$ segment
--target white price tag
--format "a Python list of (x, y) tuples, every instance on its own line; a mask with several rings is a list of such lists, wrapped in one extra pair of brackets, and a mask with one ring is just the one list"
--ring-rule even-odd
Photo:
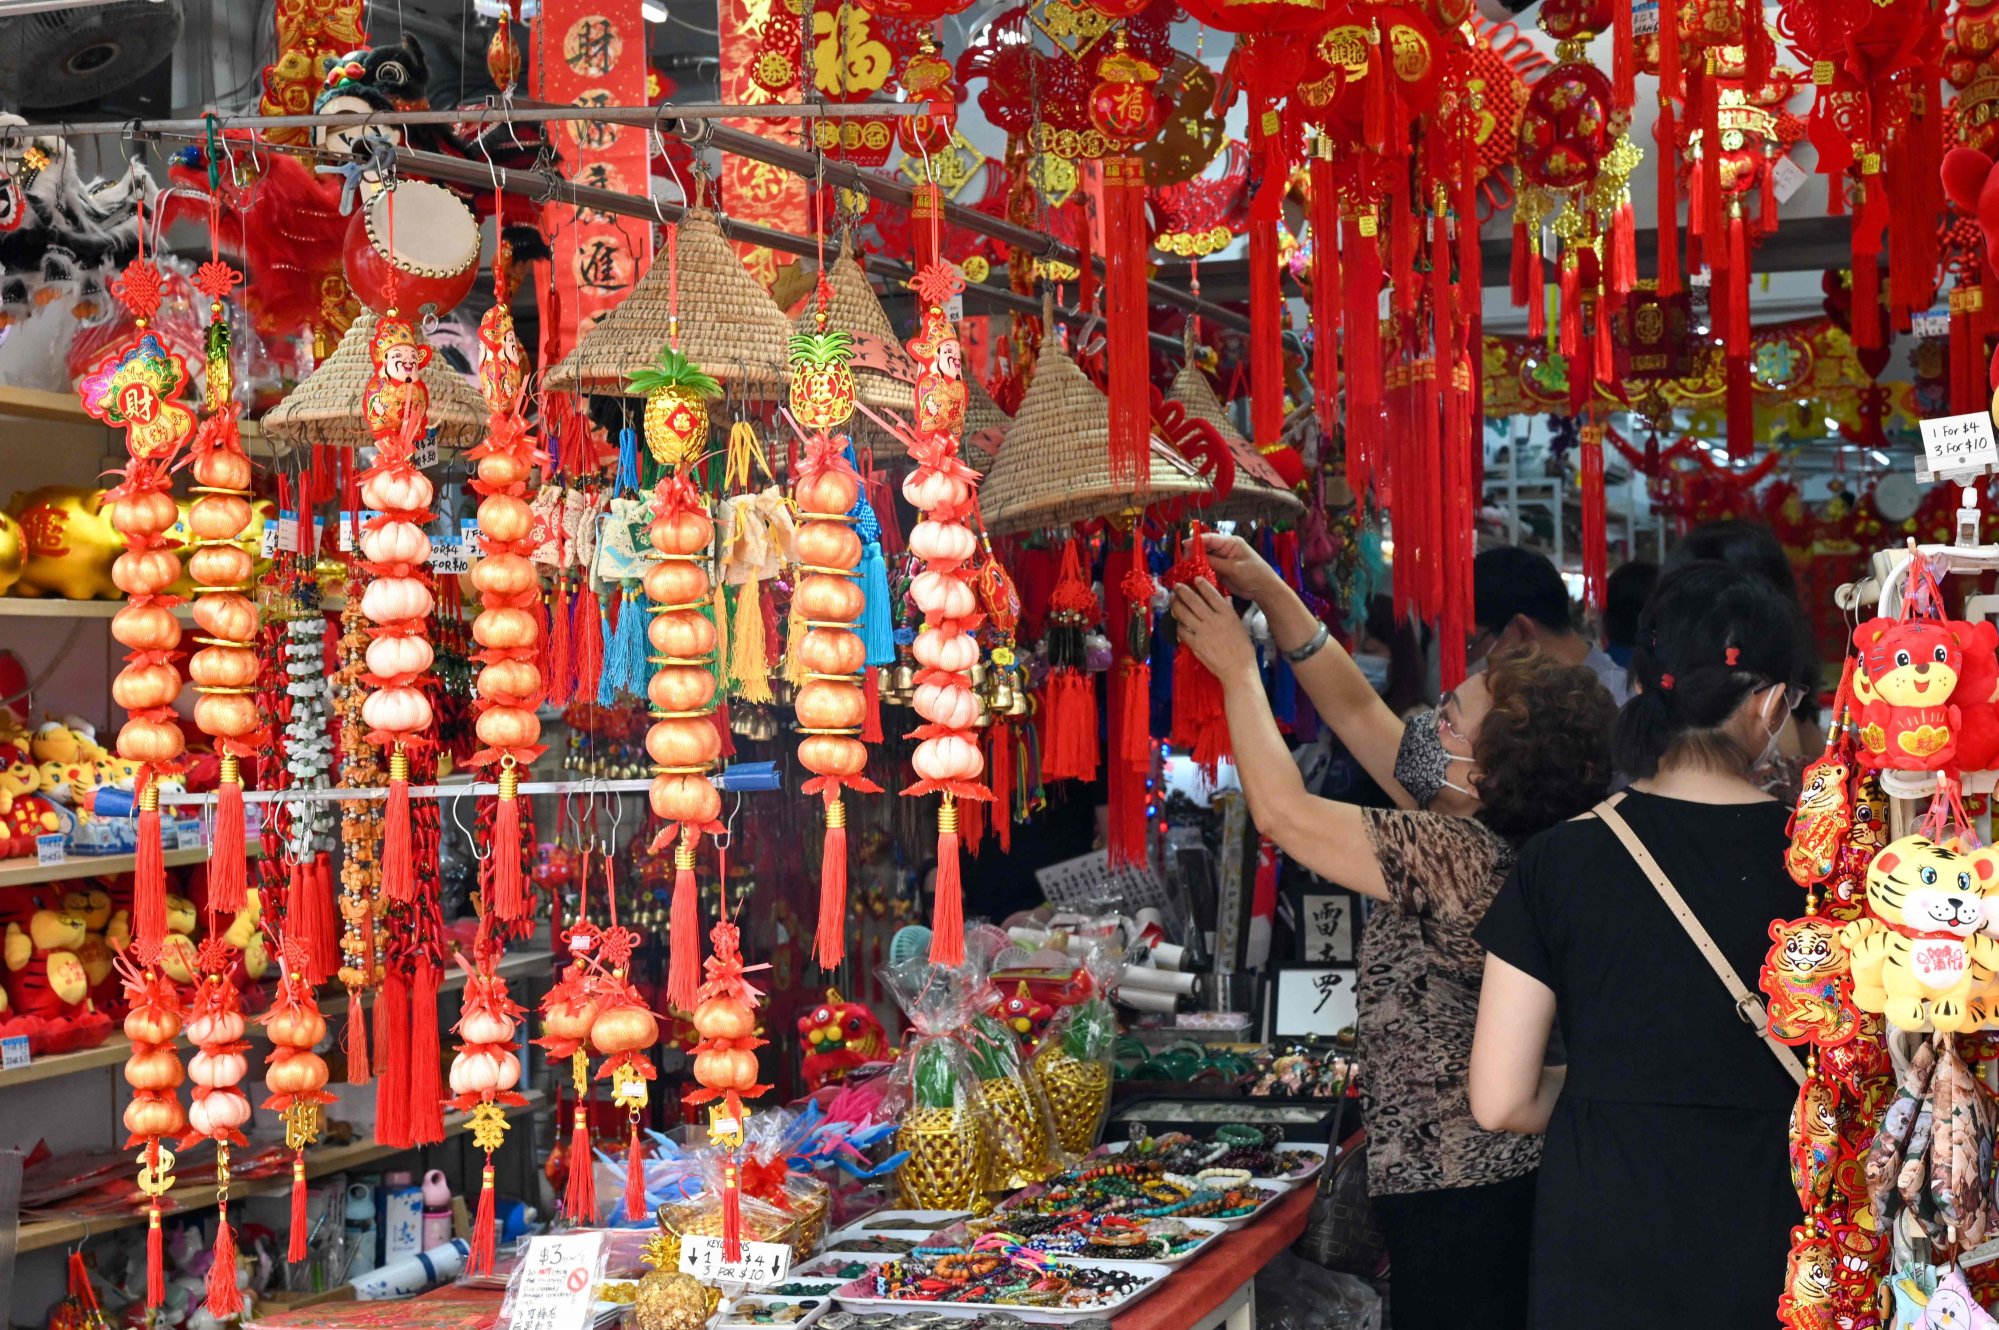
[(202, 824), (198, 818), (177, 819), (175, 823), (178, 848), (185, 850), (203, 848), (205, 844), (202, 833)]
[(63, 834), (59, 832), (38, 835), (35, 840), (38, 864), (45, 866), (64, 863), (66, 856), (66, 840)]
[(594, 1320), (596, 1296), (604, 1265), (606, 1232), (600, 1231), (531, 1237), (511, 1277), (495, 1330), (585, 1330)]
[(0, 1069), (11, 1070), (27, 1066), (32, 1061), (28, 1038), (25, 1034), (0, 1038)]
[(277, 528), (277, 546), (280, 551), (292, 553), (300, 552), (299, 531), (299, 519), (295, 512), (284, 510), (279, 513)]
[(1999, 440), (1995, 440), (1991, 416), (1984, 410), (1957, 416), (1921, 420), (1920, 425), (1928, 471), (1935, 475), (1945, 477), (1975, 473), (1999, 463)]
[(1809, 179), (1809, 174), (1796, 164), (1787, 153), (1778, 157), (1771, 167), (1774, 197), (1779, 204), (1787, 203)]
[(1632, 29), (1634, 36), (1639, 36), (1655, 34), (1659, 31), (1659, 8), (1656, 3), (1635, 5), (1633, 9), (1633, 20)]
[(427, 432), (422, 440), (417, 443), (412, 451), (412, 464), (421, 470), (437, 465), (439, 456), (435, 429)]
[(467, 548), (463, 541), (456, 536), (433, 538), (429, 563), (434, 573), (442, 575), (455, 575), (469, 572), (470, 564)]
[(719, 1237), (686, 1236), (682, 1240), (679, 1270), (709, 1284), (734, 1282), (759, 1287), (780, 1282), (787, 1276), (792, 1252), (788, 1244), (745, 1241), (741, 1244), (742, 1259), (735, 1262), (723, 1261), (723, 1240)]
[(278, 551), (278, 522), (266, 518), (261, 531), (260, 540), (260, 557), (267, 559), (272, 558)]
[(1911, 333), (1919, 337), (1941, 337), (1949, 335), (1949, 311), (1941, 309), (1932, 309), (1911, 316)]

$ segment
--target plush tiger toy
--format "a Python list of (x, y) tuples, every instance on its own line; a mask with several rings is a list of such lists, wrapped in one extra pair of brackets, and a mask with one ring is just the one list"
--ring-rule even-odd
[(1986, 920), (1988, 895), (1999, 887), (1999, 850), (1983, 849), (1963, 852), (1916, 834), (1892, 842), (1875, 857), (1866, 874), (1869, 915), (1843, 926), (1839, 939), (1851, 954), (1854, 1004), (1864, 1011), (1880, 1012), (1899, 1029), (1956, 1032), (1977, 1026), (1984, 1012), (1974, 1009), (1973, 996), (1999, 969), (1999, 939), (1980, 931)]

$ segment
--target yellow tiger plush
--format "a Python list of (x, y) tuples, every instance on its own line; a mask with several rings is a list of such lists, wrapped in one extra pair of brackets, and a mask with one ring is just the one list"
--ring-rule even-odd
[(1864, 1011), (1881, 1013), (1899, 1029), (1955, 1032), (1976, 1027), (1984, 1013), (1972, 1000), (1999, 969), (1999, 939), (1980, 931), (1986, 920), (1988, 893), (1999, 897), (1999, 850), (1961, 851), (1913, 834), (1889, 844), (1876, 855), (1867, 872), (1868, 915), (1841, 928), (1840, 941), (1852, 955), (1853, 1003)]

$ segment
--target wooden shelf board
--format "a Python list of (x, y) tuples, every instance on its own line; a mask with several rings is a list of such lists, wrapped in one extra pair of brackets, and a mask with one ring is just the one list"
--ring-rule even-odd
[[(110, 428), (88, 414), (79, 398), (73, 393), (44, 390), (0, 383), (0, 416)], [(262, 441), (261, 425), (258, 421), (245, 420), (240, 422), (240, 434), (247, 446)]]
[[(0, 1090), (88, 1071), (119, 1066), (130, 1056), (130, 1040), (115, 1030), (102, 1046), (35, 1059), (24, 1066), (0, 1071)], [(553, 955), (544, 949), (507, 954), (495, 965), (496, 972), (505, 979), (547, 972)], [(321, 1014), (330, 1019), (347, 1013), (350, 1000), (344, 991), (335, 991), (320, 1001)], [(455, 967), (443, 979), (439, 992), (452, 992), (463, 987), (467, 979), (463, 970)], [(261, 1041), (264, 1028), (252, 1023), (247, 1037)], [(177, 1042), (183, 1052), (193, 1049), (190, 1041), (184, 1036)], [(368, 1005), (374, 1004), (370, 995)]]
[[(90, 1237), (147, 1224), (149, 1215), (142, 1210), (128, 1214), (24, 1223), (18, 1229), (17, 1251), (27, 1252), (81, 1242)], [(344, 1145), (310, 1149), (306, 1153), (306, 1177), (313, 1179), (356, 1168), (422, 1147), (394, 1147), (359, 1141)], [(212, 1207), (217, 1202), (214, 1185), (180, 1186), (167, 1194), (172, 1207), (165, 1212), (169, 1218)], [(292, 1184), (289, 1170), (274, 1177), (231, 1183), (231, 1199), (285, 1194)], [(547, 1102), (542, 1091), (529, 1091), (526, 1106), (506, 1110), (510, 1119), (533, 1113)], [(453, 1113), (445, 1117), (446, 1141), (465, 1131), (469, 1123), (470, 1114)]]
[[(57, 865), (42, 865), (37, 860), (25, 857), (0, 860), (0, 888), (36, 886), (58, 882), (134, 872), (136, 856), (132, 854), (109, 855), (78, 855), (67, 858)], [(166, 850), (162, 858), (168, 868), (204, 863), (210, 856), (209, 847)], [(254, 859), (262, 855), (261, 845), (252, 841), (246, 848), (247, 857)]]

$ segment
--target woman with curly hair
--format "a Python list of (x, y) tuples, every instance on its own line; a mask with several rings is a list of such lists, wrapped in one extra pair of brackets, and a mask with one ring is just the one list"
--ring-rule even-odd
[[(1181, 640), (1221, 681), (1238, 775), (1256, 826), (1297, 863), (1376, 902), (1362, 931), (1357, 994), (1370, 1191), (1390, 1244), (1390, 1311), (1397, 1330), (1507, 1330), (1526, 1326), (1527, 1261), (1539, 1140), (1480, 1130), (1467, 1102), (1466, 1079), (1484, 955), (1472, 933), (1512, 865), (1519, 842), (1592, 806), (1608, 789), (1614, 704), (1593, 671), (1532, 653), (1504, 653), (1444, 700), (1433, 721), (1412, 722), (1432, 741), (1445, 792), (1424, 811), (1361, 808), (1309, 795), (1285, 747), (1262, 689), (1254, 647), (1225, 595), (1204, 582), (1177, 588), (1173, 610)], [(1321, 671), (1355, 668), (1315, 636)], [(1326, 716), (1337, 733), (1347, 717)], [(1300, 661), (1300, 685), (1314, 661)]]
[[(1530, 840), (1476, 933), (1488, 952), (1471, 1063), (1470, 1100), (1480, 1125), (1546, 1137), (1534, 1216), (1531, 1304), (1533, 1324), (1746, 1330), (1770, 1324), (1798, 1211), (1787, 1163), (1787, 1131), (1802, 1069), (1772, 1053), (1696, 941), (1696, 927), (1751, 992), (1770, 941), (1769, 921), (1795, 913), (1799, 893), (1783, 867), (1789, 809), (1751, 782), (1799, 699), (1804, 647), (1795, 600), (1750, 569), (1698, 561), (1663, 576), (1640, 618), (1630, 675), (1638, 691), (1619, 714), (1612, 740), (1617, 767), (1635, 780), (1616, 800)], [(1564, 1078), (1558, 1083), (1542, 1067), (1557, 1020), (1566, 1050)], [(1670, 906), (1638, 852), (1681, 899)]]

